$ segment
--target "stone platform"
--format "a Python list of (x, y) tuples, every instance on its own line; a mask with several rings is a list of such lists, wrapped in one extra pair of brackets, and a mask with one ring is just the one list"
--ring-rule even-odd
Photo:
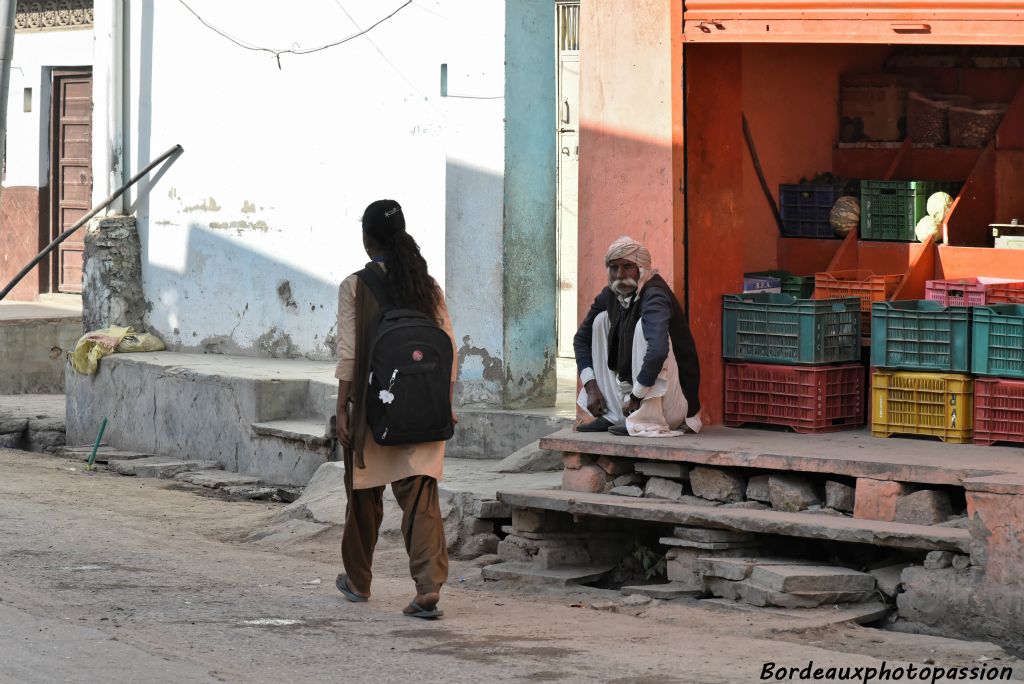
[(40, 302), (0, 302), (0, 394), (43, 394), (64, 393), (64, 353), (71, 350), (83, 333), (81, 299), (74, 296), (49, 296)]

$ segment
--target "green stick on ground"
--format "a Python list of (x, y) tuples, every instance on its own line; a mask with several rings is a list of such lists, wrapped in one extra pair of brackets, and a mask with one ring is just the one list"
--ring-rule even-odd
[(102, 440), (108, 420), (105, 415), (102, 419), (96, 439), (94, 444), (87, 464), (85, 468), (87, 470), (94, 470), (94, 464), (98, 448)]

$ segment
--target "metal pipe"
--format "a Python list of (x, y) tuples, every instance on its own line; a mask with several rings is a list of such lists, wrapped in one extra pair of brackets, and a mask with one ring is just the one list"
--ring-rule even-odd
[(6, 143), (6, 133), (10, 78), (10, 71), (14, 47), (17, 0), (0, 0), (0, 23), (2, 23), (2, 33), (0, 33), (0, 159), (4, 158)]
[(9, 292), (41, 261), (54, 249), (87, 222), (111, 204), (129, 188), (149, 173), (154, 168), (169, 158), (183, 152), (181, 145), (175, 145), (140, 171), (100, 204), (96, 206), (74, 224), (58, 236), (46, 247), (25, 267), (12, 280), (0, 293), (0, 300), (4, 299)]

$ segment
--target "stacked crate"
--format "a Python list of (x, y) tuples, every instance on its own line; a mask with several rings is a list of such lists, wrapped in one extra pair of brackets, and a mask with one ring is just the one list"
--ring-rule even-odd
[(976, 403), (974, 443), (988, 446), (997, 442), (1024, 443), (1024, 303), (1010, 303), (975, 307), (972, 336), (972, 370), (978, 377), (975, 381)]
[(763, 424), (789, 427), (797, 432), (816, 433), (859, 427), (864, 421), (864, 375), (860, 360), (860, 300), (855, 298), (825, 300), (800, 299), (788, 294), (744, 294), (723, 296), (723, 355), (725, 359), (725, 402), (724, 421), (726, 425)]
[(873, 436), (884, 437), (900, 434), (935, 436), (952, 443), (966, 443), (971, 439), (974, 416), (973, 380), (969, 374), (971, 359), (971, 329), (972, 309), (964, 306), (944, 306), (941, 302), (926, 300), (874, 302), (872, 312), (871, 345), (872, 383), (871, 424)]

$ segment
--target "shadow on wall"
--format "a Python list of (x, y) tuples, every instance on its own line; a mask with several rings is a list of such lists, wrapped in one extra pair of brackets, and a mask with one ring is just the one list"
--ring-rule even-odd
[(288, 264), (237, 241), (215, 233), (204, 226), (193, 224), (184, 229), (151, 225), (148, 243), (154, 245), (154, 233), (163, 230), (188, 230), (184, 246), (186, 256), (182, 268), (171, 268), (153, 263), (152, 250), (143, 271), (148, 313), (147, 323), (166, 343), (170, 350), (282, 358), (306, 358), (314, 360), (330, 360), (335, 358), (338, 283)]

